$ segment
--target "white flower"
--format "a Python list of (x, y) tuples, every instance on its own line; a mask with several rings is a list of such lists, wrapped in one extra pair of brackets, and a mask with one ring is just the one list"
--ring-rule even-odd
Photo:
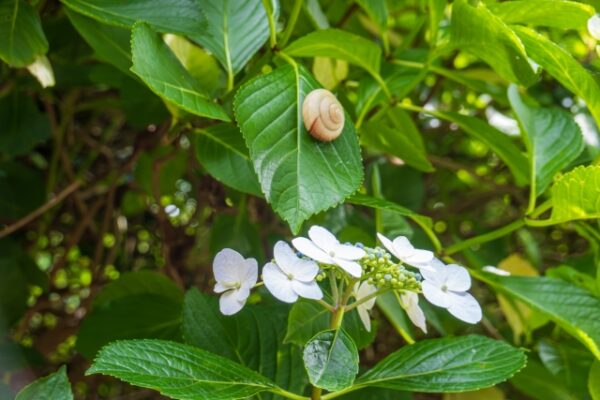
[(405, 236), (400, 236), (391, 241), (379, 232), (377, 235), (379, 239), (386, 248), (391, 253), (404, 263), (423, 270), (427, 269), (433, 272), (434, 268), (429, 265), (435, 257), (432, 251), (416, 249), (414, 247)]
[(302, 237), (296, 238), (292, 240), (294, 247), (303, 254), (319, 262), (326, 264), (334, 264), (339, 266), (351, 275), (358, 278), (362, 273), (362, 267), (355, 261), (364, 257), (366, 253), (364, 250), (352, 245), (341, 244), (331, 232), (324, 228), (319, 226), (314, 226), (309, 229), (308, 233), (309, 239)]
[(295, 302), (299, 296), (311, 299), (319, 300), (323, 297), (323, 293), (315, 280), (315, 278), (319, 271), (318, 265), (313, 261), (299, 258), (287, 243), (280, 241), (274, 246), (274, 253), (275, 263), (271, 262), (267, 263), (264, 267), (262, 277), (266, 288), (278, 299), (284, 302), (291, 303)]
[(425, 333), (427, 333), (426, 321), (425, 316), (423, 312), (418, 303), (419, 294), (412, 292), (405, 292), (400, 295), (400, 304), (406, 312), (409, 318), (415, 326), (419, 328)]
[(594, 39), (599, 40), (600, 40), (600, 15), (596, 14), (590, 18), (589, 19), (587, 23), (587, 27), (590, 34)]
[(250, 294), (250, 291), (257, 281), (258, 275), (258, 265), (256, 260), (252, 258), (245, 259), (237, 252), (228, 248), (226, 248), (217, 253), (213, 261), (213, 271), (216, 281), (214, 289), (215, 293), (222, 293), (220, 300), (220, 311), (225, 315), (232, 315), (241, 310)]
[(493, 266), (485, 266), (481, 269), (483, 270), (490, 273), (502, 276), (509, 276), (511, 275), (509, 271), (504, 270)]
[(46, 88), (55, 85), (55, 80), (53, 70), (51, 64), (46, 56), (42, 55), (37, 57), (33, 63), (27, 66), (27, 68), (32, 75), (38, 80), (42, 87)]
[[(376, 301), (376, 297), (374, 297), (357, 306), (357, 311), (362, 322), (366, 330), (370, 332), (371, 328), (371, 322), (369, 312), (374, 306)], [(377, 291), (377, 289), (375, 286), (371, 285), (364, 280), (360, 285), (357, 282), (354, 287), (354, 295), (357, 302), (369, 296)]]
[(473, 324), (479, 322), (482, 317), (482, 311), (480, 306), (475, 298), (471, 294), (467, 293), (471, 286), (471, 279), (469, 273), (465, 268), (455, 264), (445, 265), (436, 258), (434, 262), (435, 267), (434, 271), (422, 269), (421, 273), (424, 279), (422, 283), (422, 290), (425, 297), (429, 302), (435, 305), (446, 309), (455, 317), (465, 322)]

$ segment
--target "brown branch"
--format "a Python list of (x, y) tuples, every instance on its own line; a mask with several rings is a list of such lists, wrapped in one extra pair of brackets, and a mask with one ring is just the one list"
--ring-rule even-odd
[(0, 231), (0, 238), (3, 238), (22, 228), (58, 204), (67, 197), (78, 189), (83, 183), (82, 181), (78, 180), (73, 182), (57, 195), (41, 206), (13, 224), (6, 227)]

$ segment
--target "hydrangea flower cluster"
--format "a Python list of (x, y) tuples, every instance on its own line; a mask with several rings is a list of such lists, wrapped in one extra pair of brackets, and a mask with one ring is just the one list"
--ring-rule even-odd
[[(447, 265), (435, 257), (431, 251), (416, 249), (404, 235), (391, 240), (381, 234), (377, 235), (383, 247), (368, 248), (360, 244), (341, 243), (331, 232), (321, 226), (312, 226), (308, 232), (308, 238), (300, 237), (291, 240), (296, 252), (287, 242), (279, 241), (274, 245), (273, 259), (262, 268), (262, 283), (258, 283), (258, 262), (252, 258), (245, 258), (232, 249), (224, 249), (215, 256), (213, 267), (216, 283), (213, 291), (220, 294), (220, 311), (226, 315), (235, 314), (243, 308), (253, 288), (263, 284), (274, 297), (286, 303), (294, 303), (301, 297), (317, 301), (331, 312), (335, 312), (341, 308), (346, 312), (356, 309), (366, 329), (371, 330), (370, 311), (374, 306), (378, 295), (391, 291), (396, 293), (400, 303), (413, 323), (426, 333), (425, 316), (419, 305), (419, 293), (432, 304), (444, 308), (458, 319), (471, 324), (479, 322), (482, 317), (481, 307), (476, 300), (468, 291), (472, 285), (470, 275), (464, 267), (454, 264)], [(326, 301), (320, 282), (330, 279), (332, 305)]]

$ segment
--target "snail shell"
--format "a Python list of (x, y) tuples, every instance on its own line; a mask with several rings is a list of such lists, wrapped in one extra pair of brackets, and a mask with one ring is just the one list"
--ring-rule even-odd
[(330, 91), (323, 89), (317, 89), (310, 92), (305, 98), (302, 107), (303, 122), (306, 129), (313, 137), (320, 141), (329, 142), (335, 140), (342, 132), (344, 125), (344, 112), (343, 108), (337, 99)]

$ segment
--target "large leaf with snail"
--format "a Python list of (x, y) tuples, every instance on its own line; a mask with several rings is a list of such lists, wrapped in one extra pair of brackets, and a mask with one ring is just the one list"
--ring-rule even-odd
[(320, 142), (311, 137), (304, 127), (302, 116), (302, 105), (305, 95), (320, 86), (305, 68), (300, 65), (290, 65), (281, 67), (268, 74), (257, 77), (240, 88), (234, 102), (236, 118), (245, 138), (255, 170), (266, 198), (276, 212), (287, 221), (294, 232), (298, 232), (302, 223), (312, 215), (336, 205), (357, 190), (362, 181), (363, 173), (358, 141), (355, 129), (347, 114), (342, 134), (332, 142)]

